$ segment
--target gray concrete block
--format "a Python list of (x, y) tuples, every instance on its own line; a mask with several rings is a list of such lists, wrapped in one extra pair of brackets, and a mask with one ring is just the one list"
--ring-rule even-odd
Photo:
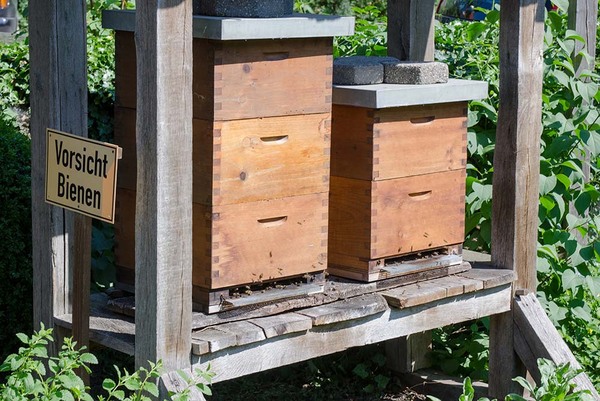
[(449, 75), (448, 66), (440, 62), (415, 62), (402, 61), (398, 62), (384, 62), (384, 82), (391, 84), (414, 84), (419, 85), (445, 83), (448, 82)]
[(362, 56), (352, 56), (336, 58), (333, 63), (333, 83), (339, 85), (365, 85), (382, 83), (384, 78), (384, 71), (383, 62), (397, 63), (399, 60), (392, 57)]
[(293, 13), (294, 0), (193, 0), (193, 13), (196, 15), (203, 15), (225, 17), (256, 18), (270, 18), (287, 16)]

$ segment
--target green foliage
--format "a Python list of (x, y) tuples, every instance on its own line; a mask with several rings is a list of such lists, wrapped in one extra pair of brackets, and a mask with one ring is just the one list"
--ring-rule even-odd
[(354, 35), (347, 37), (336, 37), (334, 43), (334, 57), (358, 55), (375, 56), (383, 56), (387, 54), (387, 19), (380, 8), (370, 5), (363, 8), (357, 7), (352, 7), (352, 12), (356, 16), (355, 31)]
[[(71, 338), (65, 338), (61, 349), (56, 357), (49, 357), (47, 348), (49, 343), (53, 342), (52, 329), (45, 329), (42, 324), (41, 330), (30, 337), (21, 333), (16, 335), (23, 344), (18, 353), (9, 355), (0, 367), (0, 372), (7, 372), (8, 376), (4, 383), (0, 383), (0, 399), (19, 401), (33, 400), (48, 401), (67, 401), (72, 400), (93, 401), (94, 399), (89, 393), (89, 388), (77, 374), (75, 370), (82, 369), (91, 374), (89, 365), (99, 363), (93, 354), (84, 352), (83, 348), (78, 350)], [(156, 383), (161, 373), (161, 362), (155, 364), (149, 362), (149, 369), (141, 368), (131, 374), (116, 367), (116, 380), (108, 378), (101, 384), (105, 394), (95, 398), (99, 401), (117, 400), (122, 401), (150, 401), (151, 397), (159, 397), (159, 390)], [(169, 398), (175, 401), (185, 401), (189, 399), (192, 388), (196, 388), (206, 395), (211, 395), (210, 382), (214, 373), (197, 370), (195, 378), (180, 372), (187, 385), (180, 393), (169, 393)]]
[[(540, 358), (538, 361), (538, 365), (541, 375), (541, 382), (536, 386), (531, 385), (524, 377), (518, 377), (513, 380), (519, 383), (525, 389), (529, 391), (531, 400), (536, 401), (591, 401), (593, 399), (589, 390), (584, 390), (574, 391), (575, 385), (570, 381), (582, 371), (572, 369), (568, 363), (557, 365), (551, 361)], [(511, 394), (506, 397), (506, 400), (517, 401), (524, 401), (527, 399), (515, 394)]]
[(353, 12), (353, 8), (365, 8), (369, 6), (377, 8), (380, 14), (385, 15), (387, 10), (387, 4), (386, 0), (295, 0), (295, 8), (296, 12), (323, 14), (346, 15), (355, 15)]
[[(576, 77), (574, 65), (576, 57), (587, 57), (584, 53), (572, 56), (575, 44), (584, 40), (574, 32), (567, 30), (565, 4), (560, 3), (561, 10), (547, 13), (544, 43), (544, 69), (542, 111), (539, 229), (538, 242), (538, 295), (548, 314), (595, 382), (599, 383), (600, 353), (600, 305), (598, 299), (600, 292), (600, 245), (598, 235), (600, 220), (598, 215), (600, 151), (598, 74), (587, 71)], [(487, 100), (471, 102), (469, 111), (466, 226), (466, 247), (489, 252), (491, 239), (492, 165), (497, 121), (498, 89), (498, 10), (489, 12), (484, 21), (473, 23), (458, 21), (438, 26), (436, 36), (437, 58), (449, 64), (451, 76), (484, 80), (490, 82), (490, 95)], [(444, 362), (471, 345), (467, 336), (459, 336), (447, 345), (452, 351), (444, 350), (443, 345), (438, 346)], [(590, 176), (586, 179), (582, 160), (586, 155), (590, 161)], [(469, 369), (463, 363), (459, 369)]]
[[(13, 124), (0, 116), (0, 180), (0, 227), (0, 320), (5, 328), (17, 331), (30, 331), (32, 319), (32, 274), (31, 251), (31, 219), (30, 142), (28, 138), (19, 132)], [(0, 359), (16, 349), (17, 345), (12, 333), (7, 333), (7, 330), (0, 330)]]
[(489, 317), (469, 324), (458, 325), (454, 325), (444, 329), (435, 330), (433, 333), (433, 348), (431, 356), (433, 362), (437, 366), (446, 374), (457, 377), (469, 377), (475, 380), (480, 380), (487, 381), (488, 377)]
[[(591, 401), (593, 399), (589, 390), (584, 390), (574, 391), (575, 385), (570, 381), (582, 371), (580, 370), (575, 370), (570, 367), (568, 363), (562, 364), (558, 366), (551, 361), (541, 358), (538, 361), (538, 365), (541, 375), (541, 382), (537, 385), (533, 385), (521, 376), (513, 379), (529, 392), (531, 398), (525, 398), (516, 394), (510, 394), (506, 396), (505, 401), (524, 401), (528, 400), (537, 401)], [(463, 384), (463, 392), (460, 396), (458, 401), (475, 401), (475, 392), (470, 377), (465, 377)], [(491, 401), (486, 397), (481, 397), (477, 401)], [(431, 396), (427, 397), (433, 401), (441, 401)]]

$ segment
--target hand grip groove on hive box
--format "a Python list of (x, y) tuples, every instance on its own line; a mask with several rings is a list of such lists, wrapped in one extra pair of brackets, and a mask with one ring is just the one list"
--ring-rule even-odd
[(430, 191), (423, 191), (411, 193), (408, 194), (411, 199), (415, 201), (420, 201), (425, 200), (431, 197), (432, 193), (432, 190), (428, 190)]
[(278, 136), (274, 136), (262, 137), (260, 139), (263, 144), (270, 145), (278, 145), (286, 143), (289, 139), (289, 135), (282, 135)]
[(281, 216), (277, 217), (261, 219), (256, 220), (260, 225), (262, 227), (270, 227), (279, 226), (283, 224), (287, 221), (288, 216)]
[(435, 120), (435, 116), (425, 116), (427, 117), (423, 117), (411, 118), (410, 121), (413, 124), (423, 124), (432, 122)]
[(285, 60), (289, 58), (289, 52), (265, 52), (263, 53), (266, 61), (276, 61)]

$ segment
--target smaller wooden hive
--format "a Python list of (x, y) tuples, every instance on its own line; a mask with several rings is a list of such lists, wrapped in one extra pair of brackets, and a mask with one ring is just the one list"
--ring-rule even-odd
[[(320, 273), (326, 268), (330, 142), (332, 51), (332, 36), (352, 33), (354, 19), (312, 16), (256, 19), (207, 17), (195, 16), (193, 41), (193, 168), (193, 290), (195, 305), (210, 312), (220, 311), (232, 288)], [(128, 13), (105, 14), (105, 25), (118, 27), (116, 38), (116, 82), (115, 141), (125, 149), (117, 201), (116, 244), (115, 255), (120, 286), (132, 286), (135, 266), (134, 251), (136, 182), (135, 137), (136, 104), (135, 47), (133, 33), (111, 20), (131, 17)]]
[[(332, 135), (329, 244), (329, 267), (332, 274), (366, 281), (370, 281), (460, 262), (461, 245), (464, 239), (464, 214), (467, 143), (467, 100), (487, 97), (487, 84), (482, 82), (450, 80), (447, 84), (423, 85), (394, 85), (334, 86), (334, 104), (332, 114)], [(416, 263), (398, 264), (399, 258), (419, 254), (426, 251), (439, 251), (440, 256)]]

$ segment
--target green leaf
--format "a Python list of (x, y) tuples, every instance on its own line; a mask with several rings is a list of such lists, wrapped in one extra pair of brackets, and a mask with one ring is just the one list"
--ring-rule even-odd
[(80, 361), (87, 364), (98, 364), (98, 360), (97, 359), (93, 354), (89, 353), (82, 353), (80, 356)]
[(155, 397), (158, 397), (159, 391), (157, 385), (153, 382), (146, 382), (143, 389)]
[(102, 388), (107, 391), (109, 391), (116, 387), (116, 383), (111, 379), (107, 378), (103, 380), (102, 387)]
[(562, 277), (562, 287), (564, 291), (570, 290), (576, 292), (581, 285), (582, 285), (584, 281), (583, 277), (571, 269), (568, 269), (563, 272)]
[(551, 192), (556, 187), (557, 181), (557, 177), (553, 175), (548, 177), (540, 174), (539, 179), (539, 187), (540, 195), (545, 195)]

